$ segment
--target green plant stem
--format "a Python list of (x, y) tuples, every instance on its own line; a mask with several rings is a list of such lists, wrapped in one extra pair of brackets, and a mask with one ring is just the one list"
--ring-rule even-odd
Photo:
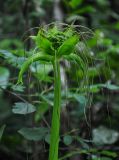
[(59, 138), (60, 122), (60, 116), (61, 100), (61, 83), (60, 70), (60, 66), (59, 62), (56, 58), (56, 56), (53, 64), (54, 70), (54, 102), (53, 113), (52, 117), (51, 132), (50, 145), (49, 156), (49, 160), (58, 160), (58, 154), (59, 142)]

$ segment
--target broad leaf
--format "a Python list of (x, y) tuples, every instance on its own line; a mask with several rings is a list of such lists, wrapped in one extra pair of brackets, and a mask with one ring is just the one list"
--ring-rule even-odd
[(94, 141), (95, 145), (99, 145), (112, 144), (116, 142), (119, 138), (119, 133), (117, 131), (110, 129), (107, 128), (103, 126), (99, 126), (98, 128), (93, 129), (93, 143)]
[(22, 65), (26, 59), (25, 57), (19, 57), (15, 55), (8, 51), (4, 50), (0, 50), (0, 56), (6, 59), (8, 63), (14, 66), (14, 67), (21, 68)]
[(33, 128), (23, 128), (18, 131), (18, 133), (19, 133), (25, 138), (28, 140), (39, 141), (45, 138), (45, 136), (48, 132), (48, 129), (43, 127), (37, 127), (39, 128), (35, 127)]
[(50, 144), (50, 134), (47, 134), (45, 137), (45, 141), (49, 144)]
[(67, 135), (63, 137), (63, 141), (66, 146), (67, 144), (67, 146), (71, 144), (73, 140), (72, 137), (73, 136)]
[(69, 96), (67, 98), (76, 100), (76, 101), (80, 103), (81, 105), (86, 106), (87, 102), (87, 101), (86, 97), (82, 95), (77, 93), (69, 92), (67, 96)]
[(87, 104), (87, 100), (86, 97), (83, 96), (78, 94), (74, 94), (74, 97), (80, 104), (85, 106)]
[(106, 88), (110, 90), (119, 90), (119, 86), (112, 84), (102, 84), (98, 86), (100, 86)]
[(16, 114), (27, 114), (35, 112), (36, 110), (35, 106), (31, 105), (33, 104), (28, 103), (18, 102), (19, 103), (15, 103), (15, 105), (13, 107), (12, 112)]
[(4, 58), (9, 59), (12, 58), (10, 59), (14, 59), (15, 56), (11, 53), (8, 51), (4, 50), (0, 50), (0, 56), (4, 57)]
[(21, 85), (12, 85), (11, 87), (13, 91), (19, 92), (23, 92), (25, 88), (25, 86)]

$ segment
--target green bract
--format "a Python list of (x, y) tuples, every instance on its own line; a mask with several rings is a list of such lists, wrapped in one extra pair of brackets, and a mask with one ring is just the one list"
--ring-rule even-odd
[(28, 69), (29, 65), (36, 61), (43, 61), (52, 63), (54, 71), (54, 105), (53, 110), (52, 121), (51, 130), (50, 143), (49, 160), (58, 160), (59, 137), (60, 122), (60, 118), (61, 98), (61, 89), (60, 60), (65, 59), (69, 61), (75, 61), (79, 65), (83, 72), (86, 70), (86, 66), (82, 58), (78, 54), (76, 48), (76, 46), (79, 42), (79, 38), (80, 40), (79, 34), (76, 32), (75, 27), (71, 26), (70, 27), (66, 25), (65, 27), (61, 25), (59, 26), (54, 24), (53, 26), (47, 26), (40, 28), (38, 34), (35, 36), (31, 36), (31, 37), (35, 42), (37, 50), (37, 53), (34, 53), (32, 56), (28, 57), (21, 68), (18, 79), (18, 83), (22, 82), (22, 76), (24, 72)]

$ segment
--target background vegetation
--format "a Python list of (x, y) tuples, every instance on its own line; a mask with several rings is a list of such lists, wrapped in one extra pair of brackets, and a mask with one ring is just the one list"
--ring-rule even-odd
[(53, 102), (53, 69), (50, 64), (36, 63), (30, 66), (29, 71), (23, 75), (24, 85), (16, 85), (18, 77), (18, 73), (24, 61), (34, 50), (34, 44), (28, 37), (37, 33), (38, 29), (37, 27), (56, 21), (64, 22), (70, 24), (80, 25), (79, 30), (81, 37), (81, 41), (79, 45), (79, 51), (84, 54), (82, 55), (87, 57), (87, 62), (89, 66), (86, 72), (85, 82), (81, 69), (74, 63), (61, 62), (62, 90), (62, 102), (60, 142), (59, 156), (61, 160), (65, 159), (70, 160), (119, 160), (119, 97), (118, 99), (119, 91), (119, 35), (119, 0), (29, 0), (6, 0), (1, 2), (0, 11), (0, 159), (3, 160), (9, 159), (16, 160), (24, 160), (28, 159), (39, 160), (46, 160), (48, 156), (49, 144), (49, 131), (51, 123), (51, 117)]

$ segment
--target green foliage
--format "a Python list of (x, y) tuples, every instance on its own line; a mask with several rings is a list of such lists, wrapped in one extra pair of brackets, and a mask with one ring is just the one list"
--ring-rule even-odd
[(112, 84), (101, 84), (98, 86), (106, 88), (110, 90), (119, 90), (119, 86)]
[(75, 0), (71, 0), (70, 2), (70, 6), (73, 8), (75, 8), (79, 6), (82, 2), (84, 0), (77, 0), (79, 1)]
[(93, 141), (96, 145), (111, 144), (115, 143), (118, 139), (119, 137), (119, 133), (117, 131), (106, 128), (103, 126), (99, 126), (99, 127), (94, 129), (93, 132)]
[(19, 133), (25, 138), (29, 140), (38, 141), (43, 140), (45, 136), (48, 132), (48, 129), (43, 127), (35, 127), (33, 128), (23, 128), (18, 131), (18, 133)]
[(42, 33), (41, 36), (39, 32), (38, 34), (35, 38), (35, 40), (37, 47), (39, 47), (42, 52), (46, 54), (52, 54), (53, 50), (52, 44), (49, 40), (42, 36)]
[[(47, 159), (47, 155), (44, 151), (45, 142), (50, 144), (50, 131), (43, 134), (46, 136), (40, 139), (45, 140), (43, 144), (41, 143), (32, 142), (32, 138), (33, 132), (31, 135), (31, 141), (26, 137), (20, 136), (16, 131), (23, 127), (34, 126), (27, 132), (30, 132), (36, 125), (39, 129), (39, 125), (48, 126), (51, 119), (51, 110), (54, 109), (54, 99), (55, 97), (53, 91), (54, 83), (53, 74), (54, 72), (52, 63), (57, 57), (65, 72), (65, 77), (60, 77), (66, 81), (68, 85), (63, 85), (61, 95), (62, 99), (61, 106), (62, 110), (61, 129), (61, 135), (70, 135), (72, 139), (71, 148), (70, 145), (65, 146), (64, 140), (63, 136), (59, 137), (61, 150), (58, 152), (60, 152), (61, 159), (75, 158), (82, 159), (102, 160), (107, 159), (118, 159), (118, 135), (116, 139), (115, 133), (119, 133), (118, 120), (119, 122), (119, 101), (118, 97), (119, 85), (119, 65), (118, 61), (119, 53), (118, 35), (119, 27), (119, 18), (118, 11), (119, 5), (118, 1), (98, 0), (87, 1), (81, 0), (64, 0), (57, 4), (53, 0), (29, 1), (11, 0), (1, 1), (0, 19), (0, 105), (0, 120), (1, 124), (7, 124), (7, 128), (3, 137), (0, 148), (1, 154), (1, 159), (26, 159), (23, 153), (27, 154), (30, 159), (36, 158)], [(54, 20), (56, 14), (63, 15), (63, 21), (70, 23), (72, 26), (62, 23), (59, 27), (58, 23), (53, 23), (43, 26), (43, 24), (46, 24)], [(17, 102), (23, 105), (17, 105), (17, 112), (21, 113), (26, 112), (23, 116), (16, 117), (19, 115), (11, 113), (11, 107)], [(22, 82), (22, 73), (24, 84), (16, 84), (18, 72), (22, 67), (21, 80), (18, 82)], [(77, 43), (73, 45), (70, 44), (62, 45), (74, 37), (77, 37), (78, 33)], [(99, 141), (100, 145), (99, 146), (91, 140), (94, 135), (92, 133), (96, 128), (98, 133), (95, 137), (96, 142)], [(43, 56), (49, 55), (51, 59), (37, 58), (32, 58), (39, 54)], [(30, 114), (26, 114), (30, 110), (31, 102), (36, 110)], [(62, 54), (58, 53), (59, 48), (63, 48)], [(38, 147), (43, 154), (38, 155)], [(27, 63), (23, 70), (22, 68), (24, 63)], [(25, 107), (27, 102), (29, 104), (29, 108)], [(69, 143), (70, 140), (66, 138), (66, 143)], [(63, 150), (64, 145), (66, 148), (65, 154)], [(71, 65), (67, 65), (67, 61), (71, 62)], [(86, 27), (92, 28), (92, 31)], [(36, 36), (28, 36), (33, 34)], [(33, 39), (35, 43), (31, 43)], [(100, 126), (106, 126), (104, 127), (100, 128)]]
[[(0, 50), (0, 57), (4, 58), (7, 63), (17, 68), (21, 68), (22, 65), (25, 60), (25, 57), (18, 57), (12, 53), (8, 51), (4, 50)], [(23, 50), (22, 53), (23, 55)], [(18, 52), (19, 52), (19, 51), (18, 50)], [(21, 51), (20, 50), (20, 52), (21, 52)]]
[(75, 48), (75, 47), (78, 42), (79, 41), (78, 36), (73, 36), (63, 42), (63, 44), (59, 47), (57, 55), (58, 54), (60, 56), (64, 55), (68, 55), (74, 52)]
[(64, 54), (64, 58), (68, 59), (66, 60), (75, 61), (77, 63), (82, 70), (84, 72), (85, 72), (87, 65), (82, 59), (81, 57), (75, 54), (70, 54), (69, 56), (65, 56)]
[[(33, 64), (31, 63), (41, 60), (39, 61), (51, 62), (53, 66), (54, 72), (54, 103), (52, 119), (51, 134), (50, 143), (49, 160), (56, 160), (58, 159), (59, 139), (60, 119), (61, 98), (61, 83), (60, 70), (60, 66), (59, 62), (61, 58), (65, 55), (69, 56), (69, 61), (71, 57), (71, 59), (76, 61), (81, 67), (84, 70), (82, 71), (86, 70), (84, 68), (85, 66), (83, 61), (76, 53), (76, 44), (77, 44), (79, 40), (78, 36), (79, 36), (77, 32), (74, 32), (74, 29), (71, 29), (71, 27), (69, 27), (65, 28), (65, 32), (59, 28), (54, 24), (54, 26), (53, 27), (46, 30), (44, 29), (46, 28), (41, 28), (38, 33), (36, 37), (32, 37), (33, 41), (34, 39), (36, 43), (36, 48), (38, 47), (40, 51), (40, 52), (34, 54), (26, 60), (21, 68), (18, 79), (18, 83), (22, 83), (22, 76), (24, 73), (28, 68), (30, 64)], [(70, 28), (72, 34), (73, 32), (74, 34), (75, 35), (68, 34), (68, 32)], [(67, 142), (66, 142), (67, 144), (69, 143)]]
[(108, 150), (104, 150), (100, 152), (102, 153), (101, 154), (105, 156), (110, 156), (108, 157), (116, 158), (117, 156), (118, 155), (114, 152)]
[(51, 73), (53, 70), (52, 64), (48, 63), (49, 64), (37, 63), (33, 63), (35, 64), (31, 65), (30, 69), (31, 71), (34, 75), (39, 81), (49, 82), (53, 82), (52, 81), (53, 78), (48, 74)]
[(42, 60), (40, 61), (47, 61), (45, 62), (50, 61), (52, 62), (53, 58), (49, 55), (42, 55), (42, 53), (38, 53), (36, 54), (35, 54), (29, 58), (27, 59), (29, 60), (26, 60), (22, 67), (20, 71), (18, 80), (18, 84), (21, 83), (22, 83), (22, 77), (23, 73), (27, 70), (30, 64), (36, 61)]
[(45, 141), (49, 144), (50, 144), (50, 134), (47, 134), (45, 137)]
[(0, 87), (5, 88), (6, 88), (8, 83), (9, 77), (10, 74), (8, 69), (4, 67), (0, 67)]
[(69, 135), (67, 135), (63, 137), (63, 141), (66, 146), (67, 144), (67, 146), (71, 144), (73, 140), (71, 136)]
[(12, 84), (11, 88), (13, 91), (20, 92), (24, 92), (25, 86), (21, 85), (14, 85)]
[(7, 125), (4, 125), (0, 127), (0, 141), (1, 141), (4, 130), (6, 126)]
[(11, 42), (11, 39), (6, 39), (2, 41), (1, 41), (0, 45), (0, 49), (6, 49), (6, 50), (10, 48), (12, 48), (12, 46), (15, 48), (20, 48), (18, 49), (22, 48), (23, 45), (22, 42), (17, 39), (14, 38), (14, 40), (13, 38)]
[(35, 112), (36, 110), (35, 106), (32, 105), (32, 104), (25, 102), (27, 103), (20, 102), (19, 102), (15, 103), (15, 105), (13, 107), (12, 112), (16, 114), (23, 114), (23, 115)]

